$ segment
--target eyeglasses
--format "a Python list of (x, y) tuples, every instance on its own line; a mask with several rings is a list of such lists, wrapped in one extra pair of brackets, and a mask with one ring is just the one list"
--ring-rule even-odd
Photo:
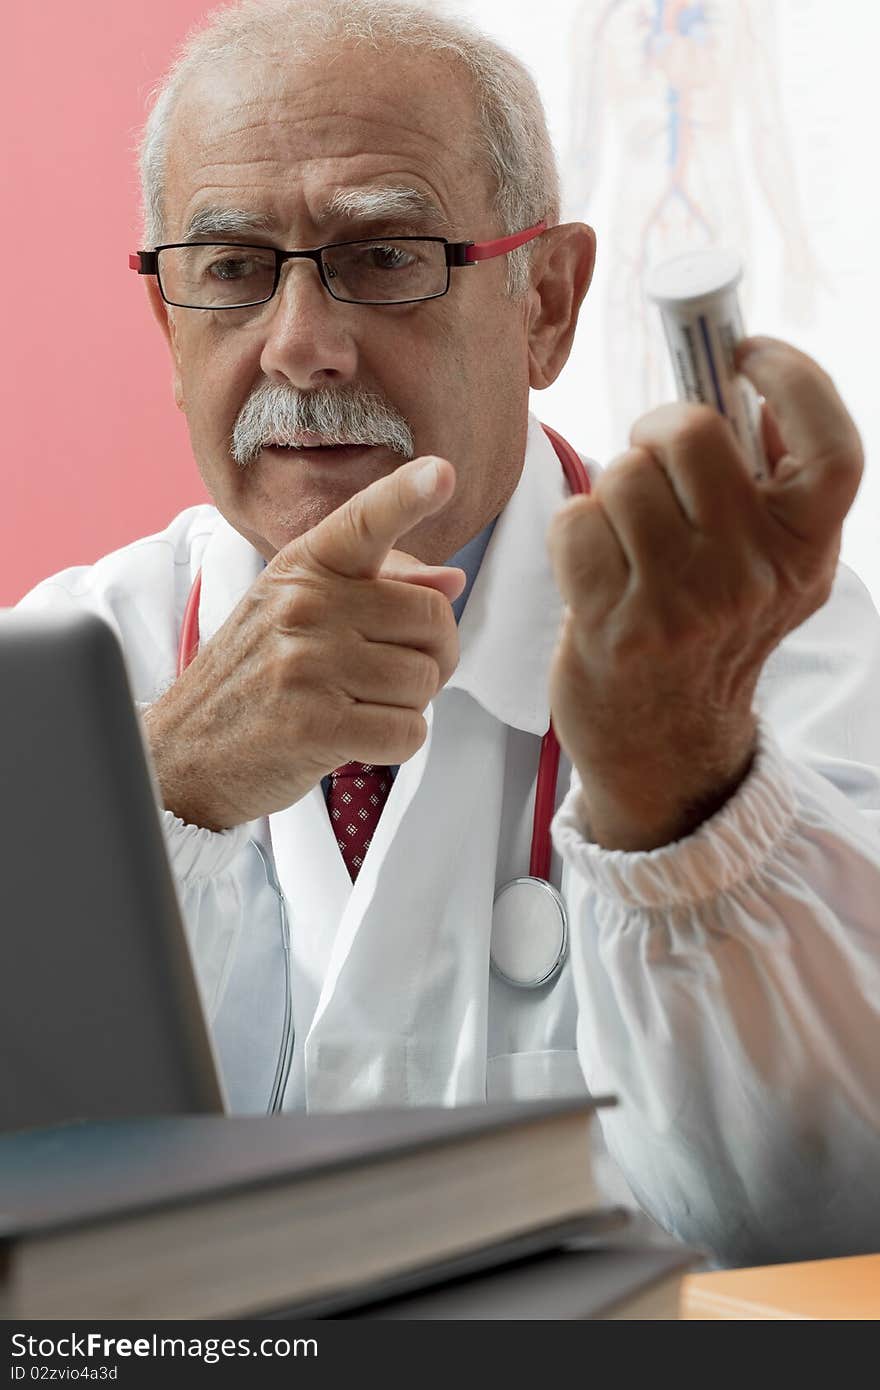
[(440, 297), (450, 289), (450, 268), (465, 266), (506, 254), (536, 237), (547, 228), (543, 220), (530, 229), (492, 241), (452, 243), (441, 237), (411, 237), (378, 238), (334, 243), (309, 250), (285, 251), (273, 247), (232, 243), (176, 243), (130, 254), (129, 267), (143, 275), (155, 274), (163, 299), (171, 306), (209, 310), (237, 309), (263, 304), (275, 295), (285, 261), (302, 258), (315, 262), (323, 285), (333, 298), (343, 302), (370, 305), (407, 304)]

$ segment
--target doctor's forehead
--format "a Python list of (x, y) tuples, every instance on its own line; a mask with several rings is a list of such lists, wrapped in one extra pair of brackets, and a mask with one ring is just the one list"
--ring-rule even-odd
[(189, 222), (201, 190), (216, 192), (216, 204), (234, 206), (233, 191), (250, 189), (261, 195), (272, 185), (283, 198), (279, 175), (314, 184), (329, 170), (340, 187), (388, 186), (421, 190), (423, 207), (417, 208), (418, 195), (408, 194), (400, 212), (429, 212), (432, 202), (448, 215), (449, 227), (436, 227), (436, 234), (450, 235), (455, 219), (452, 202), (487, 202), (489, 180), (473, 154), (478, 145), (478, 113), (470, 78), (458, 63), (410, 49), (374, 52), (348, 48), (271, 59), (229, 61), (193, 75), (181, 94), (169, 121), (166, 165), (169, 201)]

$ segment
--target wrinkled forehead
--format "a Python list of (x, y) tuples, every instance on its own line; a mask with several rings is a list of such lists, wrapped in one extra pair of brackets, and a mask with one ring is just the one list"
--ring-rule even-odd
[(377, 51), (363, 46), (337, 44), (264, 57), (244, 56), (223, 60), (189, 78), (170, 117), (167, 148), (166, 187), (169, 213), (183, 208), (204, 187), (229, 194), (250, 188), (258, 195), (262, 180), (289, 176), (291, 192), (301, 178), (317, 178), (326, 170), (342, 184), (359, 175), (395, 170), (413, 173), (445, 200), (489, 207), (493, 189), (482, 159), (476, 95), (471, 76), (460, 62), (445, 55), (404, 47)]

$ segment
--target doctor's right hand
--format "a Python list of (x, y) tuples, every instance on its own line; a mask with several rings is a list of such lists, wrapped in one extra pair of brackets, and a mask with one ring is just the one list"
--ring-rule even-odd
[(410, 461), (358, 493), (315, 526), (279, 550), (214, 637), (203, 646), (187, 670), (145, 714), (146, 731), (165, 807), (190, 824), (217, 831), (254, 820), (294, 804), (333, 769), (351, 760), (384, 765), (402, 764), (416, 752), (427, 736), (423, 710), (453, 672), (458, 660), (458, 633), (451, 604), (467, 582), (461, 569), (427, 565), (394, 547), (397, 540), (448, 503), (455, 489), (455, 471), (448, 461), (429, 457)]

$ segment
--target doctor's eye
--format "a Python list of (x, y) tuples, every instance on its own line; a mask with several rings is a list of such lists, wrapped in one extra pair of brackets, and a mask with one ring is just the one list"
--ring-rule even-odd
[(396, 269), (414, 264), (417, 258), (408, 250), (404, 250), (401, 246), (390, 244), (379, 244), (365, 249), (364, 256), (380, 269)]

